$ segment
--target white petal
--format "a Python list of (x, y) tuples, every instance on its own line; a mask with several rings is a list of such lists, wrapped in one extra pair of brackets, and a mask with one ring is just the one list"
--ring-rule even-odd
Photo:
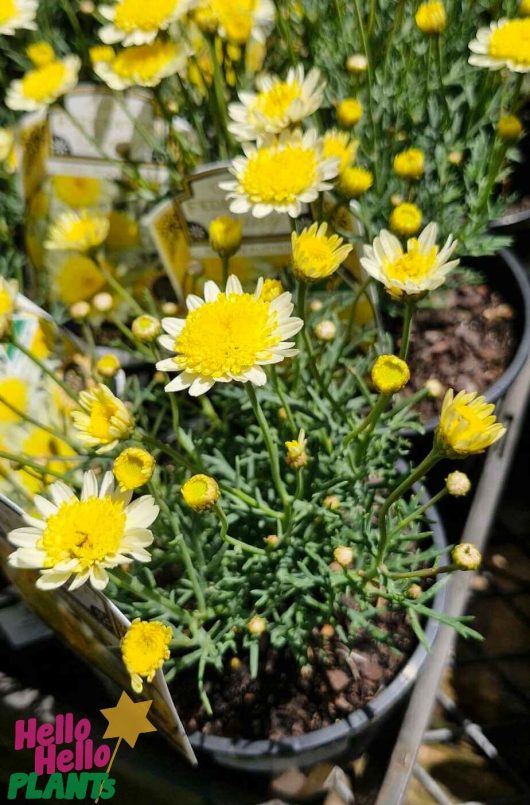
[(211, 389), (214, 384), (214, 380), (208, 379), (198, 376), (194, 380), (189, 389), (189, 394), (193, 397), (197, 397), (207, 392)]
[(184, 327), (185, 325), (185, 320), (170, 317), (166, 317), (161, 320), (161, 325), (165, 332), (174, 337), (178, 336)]
[(92, 497), (98, 497), (98, 485), (96, 477), (94, 473), (90, 470), (84, 474), (81, 495), (81, 500), (84, 501)]
[(258, 386), (262, 386), (266, 384), (267, 380), (267, 376), (264, 370), (260, 366), (256, 366), (248, 370), (245, 374), (248, 380), (254, 385)]
[(234, 275), (229, 275), (226, 285), (226, 294), (242, 294), (243, 290), (240, 282), (238, 278)]
[(76, 497), (75, 494), (71, 488), (67, 486), (64, 482), (60, 481), (56, 481), (51, 485), (49, 490), (52, 498), (58, 507), (62, 503)]
[(87, 570), (81, 573), (75, 574), (74, 578), (72, 582), (69, 586), (68, 589), (72, 591), (78, 588), (88, 580), (90, 574), (90, 570)]
[(154, 521), (158, 515), (159, 511), (159, 507), (154, 504), (154, 499), (149, 495), (144, 495), (136, 500), (127, 507), (126, 511), (125, 536), (130, 529), (137, 528), (148, 528)]
[(42, 535), (42, 531), (36, 528), (28, 527), (22, 527), (12, 530), (7, 536), (9, 542), (14, 545), (21, 548), (34, 548), (36, 540), (40, 539)]
[(34, 498), (34, 504), (39, 512), (43, 517), (47, 518), (55, 514), (58, 510), (56, 505), (42, 496), (37, 494)]
[(93, 588), (97, 590), (102, 590), (107, 586), (109, 579), (108, 575), (105, 569), (98, 566), (93, 566), (90, 571), (90, 582)]
[(169, 351), (174, 352), (175, 350), (175, 341), (174, 337), (167, 335), (161, 335), (158, 339), (159, 344)]
[(220, 290), (216, 283), (210, 280), (207, 280), (204, 285), (204, 300), (207, 302), (212, 302), (216, 300), (220, 292)]
[(99, 497), (102, 498), (106, 497), (108, 495), (112, 495), (114, 488), (114, 478), (112, 472), (108, 471), (105, 474), (101, 483), (99, 493)]
[(69, 573), (58, 573), (54, 571), (45, 571), (39, 578), (36, 583), (36, 587), (43, 590), (51, 590), (63, 585), (68, 579), (71, 574)]
[(176, 362), (174, 358), (169, 358), (158, 361), (156, 364), (156, 368), (159, 370), (168, 372), (171, 371), (179, 371), (180, 368)]
[(200, 307), (204, 304), (204, 300), (198, 296), (194, 294), (189, 294), (186, 299), (186, 305), (189, 311), (195, 310)]
[(190, 387), (191, 383), (195, 380), (195, 375), (190, 373), (182, 372), (181, 374), (169, 382), (165, 387), (165, 392), (176, 392), (184, 390)]

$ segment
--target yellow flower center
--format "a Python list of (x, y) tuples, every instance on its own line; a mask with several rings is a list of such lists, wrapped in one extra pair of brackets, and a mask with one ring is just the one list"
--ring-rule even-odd
[(294, 100), (301, 98), (301, 85), (296, 81), (291, 83), (283, 82), (277, 82), (267, 91), (259, 93), (253, 106), (251, 111), (255, 109), (258, 112), (271, 119), (281, 119), (285, 116)]
[(3, 1), (0, 7), (0, 24), (3, 24), (11, 20), (16, 14), (18, 10), (14, 0), (3, 0)]
[(55, 176), (52, 181), (54, 190), (58, 198), (64, 203), (73, 207), (87, 207), (95, 205), (100, 200), (101, 190), (101, 183), (99, 179), (75, 176)]
[(77, 302), (90, 300), (99, 291), (105, 286), (105, 279), (94, 261), (82, 255), (72, 255), (63, 261), (55, 276), (54, 283), (55, 294), (62, 303), (69, 306)]
[(47, 555), (46, 566), (51, 567), (64, 560), (78, 558), (82, 564), (87, 567), (94, 563), (103, 561), (108, 556), (117, 553), (124, 533), (126, 518), (122, 501), (107, 497), (103, 498), (91, 497), (84, 501), (72, 499), (62, 504), (56, 513), (48, 518), (47, 523), (38, 547), (44, 550)]
[(508, 21), (500, 27), (492, 32), (489, 42), (489, 53), (493, 58), (501, 60), (509, 60), (521, 66), (530, 66), (530, 19), (526, 18), (524, 19), (516, 19)]
[[(457, 438), (454, 440), (456, 444), (468, 441), (484, 433), (485, 425), (483, 412), (479, 406), (473, 406), (460, 402), (454, 402), (451, 409), (453, 419), (451, 430), (457, 434)], [(451, 443), (451, 437), (449, 434), (449, 440)]]
[(338, 131), (337, 133), (325, 135), (323, 143), (322, 153), (324, 158), (338, 158), (340, 162), (339, 167), (340, 172), (344, 171), (355, 159), (357, 151), (357, 143), (353, 140), (349, 140), (348, 135)]
[(122, 653), (124, 662), (129, 672), (144, 677), (150, 677), (163, 663), (169, 656), (168, 646), (172, 635), (171, 629), (160, 622), (138, 622), (133, 622), (122, 643)]
[(120, 413), (120, 409), (113, 399), (101, 395), (92, 401), (89, 414), (90, 420), (88, 429), (88, 433), (95, 438), (105, 441), (111, 440), (113, 438), (110, 431), (111, 427), (110, 419)]
[(112, 66), (116, 74), (123, 78), (137, 77), (143, 80), (149, 80), (158, 75), (176, 54), (176, 47), (171, 42), (157, 42), (127, 49), (123, 49), (113, 61)]
[(116, 27), (127, 33), (137, 30), (148, 31), (158, 30), (165, 25), (170, 18), (177, 4), (178, 0), (121, 0), (115, 11), (114, 23)]
[(260, 202), (268, 204), (289, 204), (296, 200), (303, 192), (314, 185), (317, 175), (318, 159), (314, 150), (305, 148), (301, 145), (290, 145), (284, 148), (266, 147), (257, 151), (248, 161), (241, 179), (241, 185), (253, 203)]
[(97, 228), (97, 222), (96, 222), (90, 218), (82, 218), (71, 223), (64, 233), (66, 240), (73, 244), (77, 243), (84, 244), (95, 244), (101, 242)]
[(11, 295), (4, 289), (0, 289), (0, 316), (3, 315), (12, 313), (14, 308), (13, 299)]
[(39, 102), (44, 101), (49, 98), (56, 95), (63, 83), (66, 76), (67, 68), (61, 61), (57, 60), (42, 67), (30, 71), (23, 77), (21, 83), (22, 91), (22, 95), (27, 98)]
[[(28, 383), (17, 377), (8, 377), (0, 380), (0, 398), (7, 400), (16, 409), (23, 413), (27, 411), (29, 400), (29, 392)], [(0, 400), (0, 423), (15, 423), (20, 421), (21, 417), (16, 414)]]
[(269, 304), (249, 294), (220, 294), (214, 302), (207, 303), (189, 313), (183, 330), (176, 339), (175, 350), (178, 354), (176, 360), (183, 369), (208, 378), (219, 378), (227, 374), (239, 375), (251, 368), (258, 359), (265, 359), (271, 356), (270, 350), (281, 341), (281, 336), (276, 332), (277, 316), (270, 311)]
[(437, 247), (433, 246), (428, 253), (422, 253), (419, 249), (417, 242), (414, 242), (407, 252), (403, 254), (393, 261), (385, 259), (383, 267), (388, 278), (402, 282), (409, 280), (421, 280), (428, 276), (434, 268), (438, 251)]

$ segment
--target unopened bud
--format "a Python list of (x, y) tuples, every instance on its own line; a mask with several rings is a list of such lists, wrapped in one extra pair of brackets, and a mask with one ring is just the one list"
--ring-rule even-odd
[(414, 600), (418, 599), (422, 594), (423, 591), (420, 585), (416, 584), (413, 584), (407, 589), (406, 594), (407, 598)]
[(164, 302), (161, 309), (163, 314), (166, 316), (174, 316), (178, 314), (179, 308), (178, 304), (172, 301)]
[(336, 562), (344, 568), (348, 567), (352, 564), (354, 557), (354, 553), (352, 549), (346, 546), (339, 546), (333, 550), (333, 556)]
[(471, 488), (471, 481), (465, 473), (458, 471), (454, 471), (448, 475), (446, 479), (446, 488), (449, 494), (456, 497), (465, 496), (468, 494)]
[(265, 541), (268, 547), (272, 548), (276, 547), (279, 542), (279, 538), (277, 534), (272, 534), (265, 537)]
[(313, 312), (319, 312), (323, 307), (323, 302), (319, 299), (315, 299), (310, 302), (309, 307), (310, 311)]
[(76, 320), (84, 320), (89, 316), (90, 312), (90, 305), (85, 301), (80, 301), (75, 303), (70, 307), (69, 311), (72, 318)]
[(316, 336), (319, 340), (326, 341), (331, 341), (335, 338), (336, 334), (336, 326), (333, 321), (329, 320), (322, 320), (315, 325), (314, 330)]
[(119, 358), (114, 354), (110, 353), (101, 356), (97, 361), (95, 365), (96, 372), (103, 377), (108, 378), (113, 378), (121, 368), (121, 364)]
[(155, 340), (160, 334), (162, 330), (161, 324), (159, 320), (151, 315), (144, 314), (139, 316), (132, 322), (131, 329), (134, 336), (142, 343), (149, 343)]
[(325, 639), (330, 639), (335, 635), (335, 631), (334, 627), (330, 624), (325, 624), (321, 627), (320, 632), (321, 636)]
[(323, 502), (323, 506), (328, 509), (332, 511), (336, 511), (340, 508), (341, 502), (337, 496), (333, 495), (329, 495), (324, 498)]
[(424, 386), (428, 393), (429, 397), (436, 399), (440, 397), (444, 394), (444, 387), (438, 379), (434, 378), (430, 378), (425, 382)]
[(114, 306), (114, 300), (111, 294), (107, 292), (102, 292), (95, 295), (92, 300), (92, 305), (94, 309), (98, 312), (102, 313), (109, 312)]
[(480, 567), (482, 559), (481, 553), (477, 547), (471, 543), (460, 543), (453, 548), (451, 555), (453, 562), (458, 568), (458, 569), (471, 571), (476, 570)]
[(247, 629), (249, 633), (253, 636), (258, 637), (262, 635), (266, 631), (267, 627), (267, 623), (264, 617), (256, 615), (249, 620), (247, 624)]

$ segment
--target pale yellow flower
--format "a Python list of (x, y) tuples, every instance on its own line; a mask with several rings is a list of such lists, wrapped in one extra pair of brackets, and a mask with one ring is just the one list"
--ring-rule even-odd
[(11, 531), (7, 539), (18, 548), (8, 558), (9, 564), (20, 569), (38, 568), (41, 574), (35, 585), (41, 589), (48, 590), (64, 585), (73, 576), (69, 589), (76, 589), (88, 580), (95, 589), (102, 590), (108, 582), (107, 568), (129, 563), (133, 559), (143, 562), (150, 562), (150, 555), (146, 549), (154, 539), (149, 527), (158, 515), (159, 510), (151, 496), (144, 496), (130, 504), (132, 492), (122, 493), (115, 490), (112, 473), (106, 473), (99, 487), (93, 471), (84, 474), (80, 498), (62, 480), (52, 484), (50, 490), (51, 501), (38, 495), (33, 499), (40, 518), (24, 514), (25, 526)]
[(98, 384), (91, 389), (80, 392), (79, 397), (80, 410), (73, 410), (71, 415), (79, 441), (85, 446), (91, 449), (97, 448), (96, 453), (104, 453), (113, 449), (120, 441), (128, 438), (133, 432), (135, 425), (134, 419), (129, 410), (120, 399), (116, 397), (108, 387), (102, 384)]
[(186, 66), (189, 52), (185, 44), (168, 41), (155, 41), (151, 43), (124, 48), (109, 60), (106, 53), (104, 59), (92, 62), (94, 71), (112, 90), (123, 90), (133, 86), (155, 87), (165, 78), (178, 73), (182, 73)]
[(184, 483), (181, 489), (181, 493), (187, 505), (197, 512), (203, 512), (213, 507), (219, 499), (220, 495), (220, 490), (216, 480), (213, 477), (202, 474), (198, 474), (193, 476)]
[(514, 72), (525, 73), (530, 71), (530, 18), (526, 17), (522, 19), (509, 19), (503, 18), (491, 22), (489, 28), (485, 27), (479, 29), (476, 38), (468, 45), (473, 54), (469, 57), (469, 64), (494, 70), (506, 68)]
[(265, 385), (267, 378), (263, 366), (282, 362), (286, 358), (297, 354), (294, 343), (287, 340), (297, 333), (303, 325), (302, 319), (290, 317), (294, 306), (289, 292), (285, 292), (269, 302), (261, 297), (263, 279), (259, 281), (254, 293), (244, 293), (240, 281), (234, 276), (229, 276), (224, 294), (212, 280), (204, 284), (204, 299), (190, 294), (186, 301), (189, 312), (186, 319), (164, 318), (161, 323), (166, 334), (160, 337), (159, 342), (166, 349), (177, 354), (156, 363), (157, 370), (181, 373), (164, 388), (169, 392), (189, 389), (190, 396), (198, 396), (208, 391), (215, 383), (248, 382), (258, 386)]
[(99, 35), (102, 41), (108, 45), (120, 42), (126, 47), (148, 44), (154, 41), (159, 32), (167, 30), (170, 25), (185, 15), (193, 5), (192, 0), (118, 0), (112, 5), (98, 5), (98, 11), (104, 19), (108, 21), (99, 31)]
[(121, 643), (121, 651), (124, 664), (131, 678), (132, 689), (138, 694), (142, 692), (144, 678), (151, 683), (157, 671), (170, 656), (169, 646), (173, 635), (172, 628), (158, 621), (145, 622), (135, 618), (132, 622)]
[(251, 211), (255, 218), (265, 217), (274, 211), (298, 217), (302, 210), (302, 205), (315, 201), (319, 193), (332, 187), (329, 181), (336, 176), (339, 162), (336, 158), (324, 159), (322, 155), (322, 144), (315, 130), (311, 129), (303, 134), (299, 130), (293, 133), (283, 132), (278, 139), (266, 139), (258, 146), (244, 146), (245, 156), (234, 159), (230, 168), (236, 180), (220, 183), (221, 189), (229, 191), (230, 211), (239, 214)]
[(291, 236), (293, 261), (292, 267), (296, 277), (305, 281), (315, 281), (328, 277), (338, 269), (353, 249), (350, 244), (343, 245), (343, 239), (335, 234), (327, 235), (327, 222), (319, 224), (315, 222), (310, 227), (303, 230), (300, 234), (293, 232)]
[(45, 247), (50, 250), (76, 251), (81, 252), (86, 251), (100, 245), (107, 236), (109, 228), (109, 221), (107, 216), (84, 209), (78, 212), (70, 211), (61, 213), (51, 225)]
[(61, 59), (56, 59), (41, 67), (37, 67), (29, 71), (23, 78), (12, 81), (8, 88), (5, 101), (6, 105), (11, 109), (18, 111), (39, 111), (54, 103), (59, 98), (72, 90), (76, 86), (81, 62), (79, 57), (71, 55)]
[(444, 399), (439, 424), (435, 434), (435, 443), (438, 449), (450, 457), (460, 457), (482, 452), (505, 434), (506, 428), (497, 421), (495, 414), (495, 405), (487, 403), (484, 397), (474, 392), (468, 393), (461, 390), (455, 397), (453, 389), (448, 389)]

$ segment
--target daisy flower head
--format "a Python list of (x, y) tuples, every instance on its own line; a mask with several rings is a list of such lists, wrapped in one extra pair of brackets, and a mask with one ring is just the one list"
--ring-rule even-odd
[(404, 236), (410, 236), (416, 234), (421, 227), (422, 219), (422, 214), (419, 208), (415, 204), (407, 202), (402, 202), (394, 207), (390, 216), (390, 228), (399, 235)]
[(15, 309), (16, 296), (18, 289), (18, 283), (14, 280), (7, 280), (0, 276), (0, 339), (4, 338), (10, 329), (12, 317)]
[(292, 217), (298, 217), (302, 211), (302, 204), (314, 202), (320, 192), (331, 189), (330, 180), (336, 177), (338, 169), (338, 158), (322, 158), (322, 142), (313, 128), (304, 133), (298, 130), (292, 133), (283, 131), (279, 138), (267, 138), (258, 146), (250, 145), (244, 146), (245, 156), (235, 158), (230, 169), (236, 180), (220, 183), (220, 188), (228, 191), (231, 212), (239, 214), (251, 211), (254, 217), (261, 218), (273, 212), (286, 213)]
[(423, 175), (425, 171), (425, 156), (423, 151), (418, 148), (409, 148), (396, 155), (393, 162), (393, 167), (395, 172), (399, 177), (411, 181), (420, 179)]
[(325, 84), (318, 69), (313, 67), (305, 77), (303, 65), (291, 68), (284, 81), (279, 76), (267, 75), (260, 76), (256, 82), (258, 93), (240, 92), (240, 103), (230, 103), (228, 110), (232, 121), (229, 125), (229, 129), (240, 142), (255, 140), (266, 134), (275, 134), (299, 122), (314, 113), (320, 106), (322, 102)]
[(349, 133), (336, 129), (330, 129), (324, 134), (322, 142), (322, 153), (325, 158), (335, 158), (339, 159), (339, 176), (355, 161), (358, 147), (358, 142), (350, 137)]
[(199, 10), (206, 11), (210, 26), (215, 22), (219, 35), (231, 43), (238, 45), (244, 45), (253, 40), (263, 43), (273, 27), (276, 13), (274, 3), (270, 0), (202, 0), (199, 5)]
[(104, 384), (98, 384), (89, 390), (80, 391), (79, 402), (80, 408), (72, 411), (71, 415), (78, 440), (86, 447), (90, 449), (99, 448), (95, 451), (100, 454), (112, 450), (120, 441), (128, 438), (133, 432), (135, 425), (134, 418), (123, 402)]
[(81, 62), (77, 56), (72, 55), (61, 59), (55, 59), (41, 67), (37, 67), (27, 72), (23, 78), (12, 81), (7, 91), (5, 103), (12, 110), (29, 112), (40, 111), (52, 104), (76, 86)]
[(95, 261), (84, 254), (73, 252), (52, 252), (47, 262), (50, 279), (50, 295), (58, 301), (70, 307), (81, 301), (89, 301), (106, 286), (106, 280)]
[(18, 29), (36, 30), (37, 26), (35, 20), (38, 4), (38, 0), (2, 0), (0, 8), (0, 35), (14, 35)]
[(136, 618), (131, 624), (121, 643), (121, 650), (123, 661), (131, 678), (131, 687), (137, 693), (142, 693), (144, 679), (151, 683), (157, 671), (170, 656), (169, 645), (173, 635), (172, 628), (158, 621), (142, 621)]
[(438, 0), (428, 0), (430, 1), (421, 3), (415, 15), (416, 24), (422, 33), (431, 36), (439, 34), (445, 30), (447, 23), (447, 14), (443, 3)]
[(39, 569), (41, 574), (35, 586), (48, 591), (61, 586), (73, 578), (68, 589), (76, 589), (89, 580), (94, 589), (102, 590), (108, 583), (107, 569), (128, 563), (133, 559), (143, 562), (151, 561), (147, 548), (153, 542), (153, 534), (149, 529), (160, 511), (149, 494), (131, 502), (132, 492), (123, 493), (115, 490), (112, 472), (105, 474), (99, 487), (95, 474), (90, 471), (84, 473), (81, 493), (79, 497), (62, 480), (52, 484), (49, 490), (51, 501), (40, 495), (34, 497), (34, 505), (40, 517), (23, 514), (26, 525), (10, 532), (7, 538), (18, 549), (11, 553), (8, 560), (11, 566), (21, 569)]
[(107, 201), (110, 195), (110, 188), (107, 182), (98, 178), (70, 175), (56, 175), (51, 178), (51, 185), (54, 195), (58, 201), (65, 205), (76, 209), (96, 206)]
[(397, 238), (385, 229), (375, 239), (372, 246), (364, 246), (364, 255), (361, 259), (361, 264), (368, 274), (384, 284), (389, 294), (396, 299), (404, 297), (420, 297), (442, 285), (448, 273), (459, 264), (459, 260), (449, 260), (457, 246), (458, 242), (450, 235), (441, 250), (436, 244), (438, 232), (437, 224), (429, 223), (418, 237), (408, 239), (406, 251)]
[(262, 366), (278, 363), (297, 354), (294, 343), (288, 340), (302, 329), (302, 320), (291, 316), (294, 305), (290, 293), (286, 291), (270, 301), (261, 296), (263, 280), (259, 280), (254, 293), (245, 293), (237, 277), (229, 276), (224, 293), (213, 281), (206, 281), (204, 288), (204, 299), (190, 294), (186, 302), (189, 313), (185, 319), (166, 318), (161, 321), (165, 334), (158, 340), (165, 349), (175, 353), (173, 357), (158, 362), (155, 367), (162, 371), (180, 373), (164, 387), (168, 393), (189, 389), (190, 396), (198, 396), (210, 390), (215, 383), (249, 382), (257, 386), (265, 385), (267, 377)]
[(109, 228), (109, 217), (84, 209), (78, 212), (68, 211), (60, 214), (50, 227), (47, 239), (44, 244), (46, 249), (52, 250), (73, 251), (82, 252), (87, 251), (101, 244), (107, 236)]
[(476, 38), (470, 42), (469, 47), (473, 54), (469, 57), (469, 64), (494, 70), (505, 68), (511, 71), (522, 73), (530, 72), (530, 18), (525, 18), (510, 19), (504, 18), (491, 22), (489, 27), (480, 28), (477, 33)]
[(345, 198), (350, 199), (357, 198), (366, 192), (372, 187), (374, 179), (372, 172), (364, 167), (356, 165), (350, 165), (341, 172), (337, 184), (337, 189)]
[(300, 234), (293, 232), (291, 237), (293, 261), (293, 271), (296, 277), (307, 282), (315, 281), (328, 277), (336, 271), (351, 252), (352, 246), (348, 244), (343, 245), (343, 239), (335, 234), (327, 235), (327, 222), (319, 224), (315, 222), (310, 227), (303, 230)]
[(171, 24), (178, 20), (190, 10), (194, 4), (193, 0), (118, 0), (113, 5), (99, 5), (98, 10), (108, 23), (99, 29), (100, 39), (106, 44), (122, 43), (125, 47), (149, 44), (155, 40), (159, 32), (167, 30)]
[(455, 396), (453, 389), (449, 389), (446, 393), (442, 406), (439, 425), (435, 433), (435, 445), (446, 457), (457, 458), (462, 458), (469, 455), (482, 452), (503, 436), (506, 430), (505, 426), (497, 421), (495, 414), (495, 405), (486, 402), (485, 398), (474, 392), (461, 391)]
[(151, 43), (128, 47), (113, 55), (112, 59), (94, 60), (93, 65), (94, 72), (113, 90), (123, 90), (133, 86), (155, 87), (165, 78), (180, 72), (185, 68), (189, 53), (184, 45), (170, 41), (155, 41)]

